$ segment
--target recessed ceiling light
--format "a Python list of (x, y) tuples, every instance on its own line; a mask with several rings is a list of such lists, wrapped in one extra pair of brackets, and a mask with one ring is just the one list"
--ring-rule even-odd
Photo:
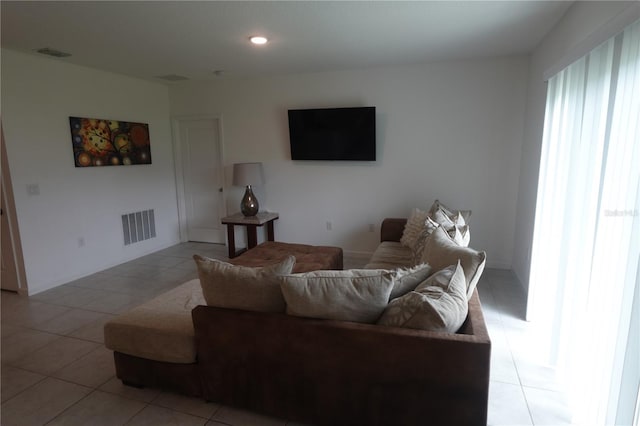
[(251, 43), (259, 45), (267, 44), (268, 40), (266, 37), (260, 36), (251, 36), (250, 39)]

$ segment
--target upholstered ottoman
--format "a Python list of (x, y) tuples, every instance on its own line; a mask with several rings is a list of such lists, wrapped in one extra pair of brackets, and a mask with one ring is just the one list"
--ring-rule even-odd
[(328, 246), (317, 246), (267, 241), (245, 252), (238, 257), (231, 260), (230, 263), (242, 266), (255, 267), (264, 266), (280, 262), (288, 255), (293, 255), (296, 259), (296, 263), (293, 269), (293, 273), (307, 272), (317, 270), (343, 270), (343, 252), (341, 248)]

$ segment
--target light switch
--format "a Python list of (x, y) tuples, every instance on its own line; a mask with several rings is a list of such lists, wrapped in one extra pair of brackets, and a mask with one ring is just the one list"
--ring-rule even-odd
[(40, 195), (40, 191), (39, 186), (38, 184), (27, 184), (27, 194), (30, 195)]

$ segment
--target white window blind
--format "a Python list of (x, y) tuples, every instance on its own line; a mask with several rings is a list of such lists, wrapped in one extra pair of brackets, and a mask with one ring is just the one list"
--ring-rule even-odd
[(638, 352), (640, 313), (638, 308), (640, 247), (640, 22), (636, 22), (616, 37), (606, 42), (553, 77), (549, 80), (541, 157), (528, 304), (528, 318), (541, 327), (547, 337), (545, 353), (549, 362), (556, 366), (566, 386), (575, 422), (579, 424), (632, 424), (637, 407), (640, 378), (640, 356)]

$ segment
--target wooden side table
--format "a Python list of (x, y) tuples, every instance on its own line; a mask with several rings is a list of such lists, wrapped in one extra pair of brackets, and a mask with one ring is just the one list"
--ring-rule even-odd
[(228, 254), (229, 258), (234, 258), (241, 254), (244, 250), (236, 251), (235, 242), (234, 226), (245, 226), (247, 233), (247, 249), (251, 249), (257, 245), (257, 227), (267, 225), (267, 241), (274, 241), (274, 221), (279, 218), (278, 213), (259, 213), (255, 216), (246, 217), (241, 213), (237, 213), (221, 219), (222, 224), (227, 225), (228, 245)]

